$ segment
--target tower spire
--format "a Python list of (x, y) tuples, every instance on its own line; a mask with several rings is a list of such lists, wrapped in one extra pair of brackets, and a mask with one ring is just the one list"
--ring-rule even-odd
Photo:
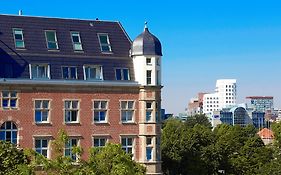
[(146, 20), (144, 24), (146, 24), (144, 26), (144, 30), (147, 30), (148, 28), (148, 24), (147, 26), (148, 22)]

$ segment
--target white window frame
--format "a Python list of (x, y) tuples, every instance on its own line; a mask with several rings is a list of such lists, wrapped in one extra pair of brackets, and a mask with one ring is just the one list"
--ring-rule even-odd
[[(62, 79), (69, 80), (77, 80), (78, 78), (78, 70), (77, 66), (61, 66)], [(71, 78), (71, 71), (70, 70), (71, 68), (75, 68), (75, 78)], [(67, 68), (68, 73), (68, 77), (66, 79), (64, 76), (64, 70), (63, 72), (64, 68)]]
[[(72, 153), (72, 150), (74, 146), (73, 147), (72, 143), (70, 145), (70, 147), (66, 147), (68, 143), (69, 142), (73, 142), (72, 141), (72, 140), (76, 140), (76, 144), (75, 147), (79, 147), (80, 145), (80, 139), (76, 137), (69, 137), (66, 143), (65, 142), (64, 151), (64, 156), (71, 156), (69, 157), (74, 161), (78, 161), (79, 159), (79, 155), (75, 154)], [(70, 154), (71, 155), (66, 155), (66, 150), (69, 150)], [(74, 157), (72, 157), (74, 154), (75, 158), (76, 159), (72, 159)]]
[[(107, 144), (106, 143), (108, 143), (108, 137), (106, 136), (93, 136), (92, 145), (92, 147), (96, 147), (97, 148), (99, 147), (103, 147)], [(105, 145), (101, 145), (101, 139), (104, 139), (105, 140)], [(96, 146), (95, 145), (95, 140), (98, 140), (98, 145)]]
[[(122, 123), (134, 123), (135, 121), (135, 109), (136, 111), (135, 106), (136, 105), (135, 102), (136, 104), (135, 100), (120, 100), (120, 119)], [(130, 120), (128, 120), (127, 112), (131, 112), (132, 114), (132, 119)], [(133, 102), (133, 104), (132, 108), (129, 108), (129, 102)], [(123, 120), (123, 112), (126, 112), (126, 116), (125, 120)], [(122, 108), (122, 103), (126, 103), (125, 108)]]
[[(18, 104), (19, 100), (18, 91), (12, 91), (6, 90), (2, 90), (1, 93), (1, 108), (7, 110), (13, 110), (18, 108)], [(16, 100), (16, 104), (15, 107), (11, 107), (11, 100)], [(8, 100), (8, 104), (7, 107), (4, 107), (3, 104), (3, 100)], [(3, 96), (4, 91), (5, 92), (8, 93), (8, 96), (6, 97)], [(11, 93), (16, 93), (16, 96), (14, 97), (11, 96)]]
[[(70, 33), (73, 46), (73, 50), (76, 51), (83, 51), (83, 48), (81, 39), (80, 32), (76, 31), (71, 31)], [(78, 40), (78, 42), (74, 42), (73, 39), (73, 37), (76, 33), (78, 37), (79, 42)], [(75, 46), (76, 44), (80, 45), (81, 49), (76, 49)]]
[[(59, 50), (58, 42), (56, 32), (56, 30), (45, 30), (45, 34), (46, 44), (48, 50)], [(55, 41), (54, 42), (52, 41), (48, 41), (47, 34), (47, 32), (54, 32)], [(55, 43), (56, 44), (56, 48), (49, 48), (48, 42), (49, 43), (50, 42)]]
[[(103, 80), (103, 67), (100, 65), (84, 65), (83, 68), (84, 76), (84, 80)], [(100, 78), (87, 78), (87, 73), (89, 72), (86, 72), (87, 67), (88, 68), (92, 69), (91, 68), (99, 69), (100, 74)]]
[[(131, 148), (132, 150), (131, 155), (132, 153), (132, 159), (134, 159), (135, 155), (135, 151), (134, 146), (135, 148), (135, 137), (133, 136), (121, 135), (120, 140), (121, 147), (125, 152), (130, 154), (128, 150), (129, 149)], [(132, 139), (132, 145), (128, 145), (128, 139)], [(122, 143), (122, 139), (126, 139), (126, 145), (123, 145)]]
[[(146, 156), (146, 161), (152, 161), (153, 159), (153, 150), (154, 152), (153, 147), (153, 141), (154, 137), (150, 136), (147, 136), (146, 139), (146, 154), (145, 158)], [(148, 159), (147, 153), (147, 149), (151, 149), (151, 154), (150, 155), (151, 159)], [(150, 143), (148, 143), (148, 139), (150, 139)]]
[[(50, 123), (50, 104), (51, 100), (47, 99), (34, 99), (34, 120), (36, 124)], [(36, 121), (36, 112), (37, 110), (41, 112), (41, 119), (40, 121)], [(48, 116), (47, 114), (47, 120), (45, 121), (42, 120), (43, 116), (42, 112), (43, 114), (43, 112), (47, 112)], [(46, 109), (43, 105), (44, 101), (47, 101), (48, 102), (48, 106)], [(39, 102), (40, 100), (40, 108), (36, 108), (36, 102)]]
[[(34, 137), (34, 150), (38, 153), (44, 156), (42, 153), (43, 150), (46, 150), (47, 152), (46, 158), (50, 158), (50, 138), (49, 138), (42, 136), (43, 137), (39, 136), (35, 136), (37, 137)], [(47, 140), (47, 147), (42, 147), (42, 140)], [(36, 140), (40, 140), (40, 148), (36, 148)], [(40, 150), (40, 152), (36, 151), (39, 150)]]
[[(131, 79), (130, 76), (130, 69), (128, 68), (119, 68), (115, 68), (115, 76), (116, 80), (120, 81), (129, 81)], [(128, 70), (128, 80), (125, 80), (124, 77), (124, 70)], [(117, 78), (117, 70), (119, 70), (120, 69), (121, 73), (121, 79), (119, 80)]]
[[(111, 42), (110, 44), (109, 35), (106, 33), (98, 33), (97, 36), (98, 34), (99, 45), (100, 43), (100, 48), (102, 53), (111, 53), (112, 51)], [(101, 43), (100, 36), (106, 36), (107, 38), (107, 44), (103, 43)], [(101, 48), (104, 46), (109, 48), (109, 51), (105, 51)]]
[[(13, 28), (13, 33), (15, 48), (18, 49), (24, 49), (25, 47), (25, 43), (24, 38), (23, 29), (19, 28)], [(20, 31), (21, 33), (22, 40), (18, 39), (16, 39), (15, 34), (16, 36), (16, 31)], [(16, 43), (18, 42), (16, 41), (19, 41), (23, 43), (23, 47), (18, 47)]]
[[(93, 122), (96, 123), (107, 123), (108, 121), (108, 110), (109, 102), (108, 100), (104, 100), (94, 99), (92, 105), (93, 103)], [(95, 112), (105, 112), (105, 120), (100, 120), (100, 116), (99, 115), (99, 119), (97, 122), (95, 119)], [(106, 104), (105, 108), (102, 108), (101, 104), (103, 103), (101, 102), (106, 102)], [(99, 104), (98, 108), (95, 108), (95, 102), (98, 102)]]
[[(147, 122), (152, 122), (153, 120), (153, 104), (155, 104), (151, 101), (146, 101), (145, 104), (145, 109), (146, 113), (145, 120)], [(148, 108), (148, 104), (149, 102), (151, 106), (149, 107), (151, 108)], [(148, 115), (146, 114), (150, 113), (150, 118), (148, 118)]]
[[(63, 107), (64, 113), (64, 122), (67, 124), (71, 124), (80, 123), (80, 101), (77, 99), (65, 99), (64, 101), (63, 99), (64, 109)], [(73, 120), (68, 121), (66, 117), (67, 117), (66, 114), (68, 111), (73, 112), (71, 111), (76, 111), (76, 121), (71, 121)], [(70, 108), (66, 108), (66, 102), (70, 102)], [(77, 108), (73, 108), (73, 102), (77, 102)], [(70, 120), (72, 117), (72, 116), (70, 116)], [(70, 114), (72, 115), (72, 113)]]
[[(50, 65), (45, 63), (45, 64), (43, 63), (39, 63), (41, 64), (29, 64), (30, 75), (30, 79), (50, 79)], [(40, 67), (44, 67), (46, 69), (45, 72), (46, 72), (46, 76), (45, 78), (39, 77), (38, 76), (38, 69), (39, 65)], [(37, 77), (33, 77), (33, 69), (35, 66), (36, 70)]]

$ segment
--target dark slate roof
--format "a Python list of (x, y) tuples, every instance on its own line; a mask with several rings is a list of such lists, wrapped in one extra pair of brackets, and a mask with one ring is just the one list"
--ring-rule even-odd
[(162, 49), (161, 44), (158, 38), (149, 32), (148, 28), (146, 27), (145, 26), (144, 32), (141, 33), (133, 42), (131, 49), (131, 54), (132, 56), (143, 55), (153, 55), (162, 56)]
[[(29, 64), (36, 63), (48, 63), (51, 68), (51, 79), (62, 79), (61, 66), (72, 66), (74, 65), (78, 67), (78, 79), (83, 79), (83, 64), (97, 64), (103, 66), (103, 74), (104, 80), (115, 80), (115, 68), (129, 68), (131, 81), (134, 81), (134, 74), (133, 63), (129, 53), (131, 45), (131, 41), (119, 22), (94, 20), (65, 19), (57, 18), (36, 17), (24, 16), (0, 15), (0, 78), (29, 78)], [(46, 44), (46, 42), (44, 30), (55, 30), (57, 36), (59, 51), (48, 51)], [(19, 28), (23, 29), (24, 35), (25, 49), (15, 49), (13, 34), (12, 28)], [(100, 33), (104, 33), (108, 34), (112, 50), (112, 53), (103, 53), (102, 54), (97, 34)], [(74, 52), (70, 32), (71, 31), (79, 31), (82, 42), (83, 52)], [(8, 75), (5, 72), (9, 66), (12, 66), (13, 73)]]

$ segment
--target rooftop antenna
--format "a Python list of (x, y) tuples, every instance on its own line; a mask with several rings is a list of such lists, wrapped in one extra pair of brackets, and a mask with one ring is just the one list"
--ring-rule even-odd
[(21, 16), (23, 15), (23, 11), (21, 10), (19, 10), (18, 15)]

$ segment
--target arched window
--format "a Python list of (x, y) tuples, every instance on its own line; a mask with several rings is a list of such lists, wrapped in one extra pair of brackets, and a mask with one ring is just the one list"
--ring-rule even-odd
[(0, 132), (0, 140), (2, 140), (10, 142), (14, 144), (17, 144), (17, 131), (18, 131), (16, 126), (13, 122), (9, 121), (6, 122), (1, 125)]

